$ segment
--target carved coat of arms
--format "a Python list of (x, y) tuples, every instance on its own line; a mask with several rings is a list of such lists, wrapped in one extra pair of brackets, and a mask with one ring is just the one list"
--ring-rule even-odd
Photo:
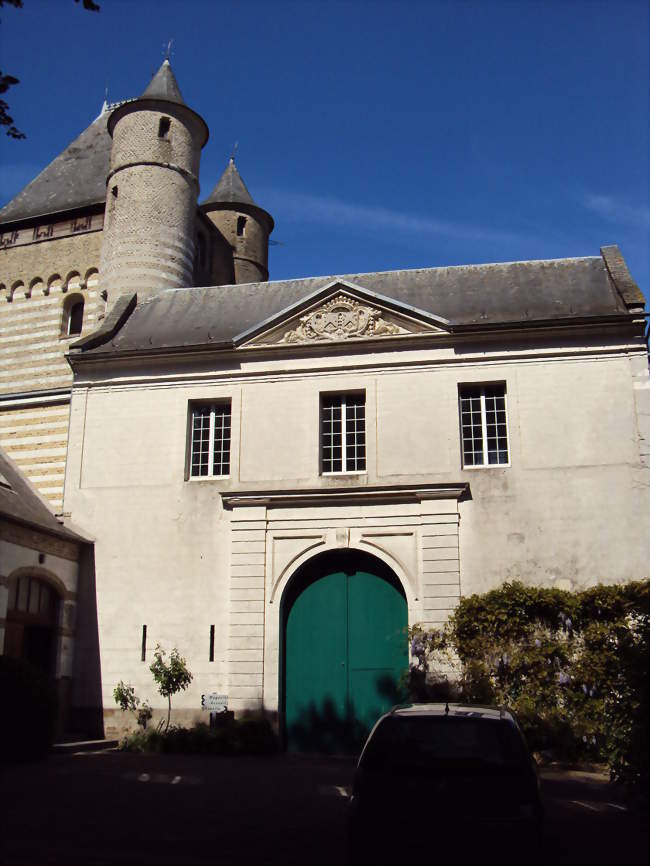
[(383, 319), (380, 310), (365, 306), (340, 294), (327, 303), (300, 319), (300, 323), (296, 328), (285, 333), (281, 342), (288, 343), (298, 343), (328, 340), (333, 341), (357, 337), (371, 337), (407, 333), (404, 329)]

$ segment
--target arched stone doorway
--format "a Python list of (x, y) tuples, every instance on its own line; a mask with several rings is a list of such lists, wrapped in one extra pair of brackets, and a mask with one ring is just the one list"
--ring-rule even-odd
[(282, 598), (282, 675), (281, 688), (286, 741), (288, 750), (339, 753), (356, 752), (379, 715), (404, 698), (402, 675), (408, 668), (407, 605), (405, 594), (394, 572), (378, 559), (360, 551), (342, 550), (325, 553), (310, 560), (300, 568), (287, 587)]
[(36, 576), (23, 575), (11, 581), (9, 585), (4, 647), (4, 654), (11, 657), (25, 659), (53, 680), (56, 674), (57, 649), (61, 598), (52, 584)]

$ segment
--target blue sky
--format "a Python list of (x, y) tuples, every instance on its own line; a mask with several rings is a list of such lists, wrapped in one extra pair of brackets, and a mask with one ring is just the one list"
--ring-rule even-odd
[(8, 201), (98, 115), (107, 84), (111, 101), (140, 94), (163, 59), (163, 45), (174, 37), (172, 64), (186, 102), (205, 117), (211, 131), (201, 168), (202, 195), (208, 194), (224, 167), (236, 140), (238, 167), (254, 198), (276, 218), (270, 278), (598, 254), (599, 246), (618, 242), (641, 289), (650, 294), (650, 252), (648, 64), (649, 18), (646, 0), (563, 0), (373, 1), (191, 0), (100, 0), (101, 13), (89, 13), (71, 0), (24, 0), (24, 10), (0, 9), (1, 68), (22, 80), (7, 96), (15, 122), (29, 137), (23, 142), (0, 137), (0, 204)]

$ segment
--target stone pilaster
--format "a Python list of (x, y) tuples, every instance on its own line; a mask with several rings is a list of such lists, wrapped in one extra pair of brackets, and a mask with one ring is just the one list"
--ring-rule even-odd
[(229, 708), (235, 711), (261, 708), (263, 700), (264, 639), (265, 562), (266, 532), (266, 508), (262, 506), (233, 508), (231, 519), (230, 613), (228, 662), (229, 666)]
[(456, 607), (460, 598), (459, 521), (458, 504), (456, 498), (446, 500), (424, 500), (421, 504), (422, 523), (421, 528), (421, 590), (423, 619), (422, 626), (441, 627)]

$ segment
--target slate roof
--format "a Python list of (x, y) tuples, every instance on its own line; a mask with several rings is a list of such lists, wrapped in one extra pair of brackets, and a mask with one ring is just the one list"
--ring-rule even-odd
[(217, 202), (232, 203), (240, 203), (256, 205), (241, 177), (235, 164), (234, 159), (231, 157), (228, 165), (214, 188), (210, 194), (202, 203), (204, 205)]
[(0, 223), (13, 222), (105, 203), (106, 191), (106, 179), (109, 169), (111, 142), (107, 129), (109, 110), (106, 104), (100, 115), (79, 136), (15, 197), (0, 210)]
[[(105, 204), (106, 192), (106, 179), (110, 168), (111, 138), (107, 126), (109, 117), (112, 111), (137, 100), (126, 100), (109, 106), (105, 103), (99, 116), (71, 143), (46, 168), (6, 205), (0, 209), (0, 224), (9, 223), (42, 217), (50, 217), (59, 213)], [(186, 107), (169, 61), (165, 60), (139, 99), (163, 100)], [(205, 130), (207, 140), (207, 128), (203, 120), (197, 115)]]
[[(628, 309), (610, 277), (603, 256), (592, 257), (394, 271), (213, 287), (165, 290), (139, 304), (118, 330), (108, 334), (103, 346), (88, 341), (86, 351), (100, 353), (190, 347), (231, 345), (237, 336), (309, 297), (313, 293), (339, 279), (448, 321), (451, 329), (464, 327), (584, 319), (628, 314)], [(84, 339), (71, 349), (83, 348)]]
[(181, 93), (169, 61), (165, 60), (141, 96), (142, 99), (160, 99), (186, 106)]
[(0, 448), (0, 518), (4, 517), (17, 522), (74, 542), (84, 542), (88, 540), (65, 526), (57, 519), (49, 506), (2, 448)]

